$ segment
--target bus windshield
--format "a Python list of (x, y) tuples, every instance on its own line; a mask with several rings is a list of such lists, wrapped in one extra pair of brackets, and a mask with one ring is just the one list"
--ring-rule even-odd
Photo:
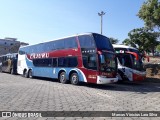
[(94, 32), (93, 36), (98, 50), (105, 50), (110, 51), (114, 51), (113, 47), (109, 39), (109, 38), (106, 37), (98, 34), (95, 34)]
[(117, 56), (119, 61), (121, 65), (131, 68), (133, 68), (133, 65), (132, 60), (130, 54), (122, 53), (118, 53)]
[(142, 60), (139, 55), (139, 59), (137, 61), (135, 57), (136, 56), (131, 55), (133, 60), (133, 69), (141, 71), (144, 71), (145, 70), (143, 64)]
[(118, 53), (117, 55), (118, 59), (121, 64), (122, 65), (136, 70), (143, 71), (144, 71), (144, 69), (142, 61), (140, 57), (139, 58), (137, 61), (136, 58), (134, 55), (127, 53)]
[(100, 71), (103, 72), (116, 72), (117, 68), (117, 64), (115, 63), (117, 63), (116, 59), (116, 55), (112, 53), (104, 52), (100, 55)]

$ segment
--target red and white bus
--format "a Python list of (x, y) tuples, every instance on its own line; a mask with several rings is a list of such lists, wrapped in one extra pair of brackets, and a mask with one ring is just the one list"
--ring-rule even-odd
[(103, 84), (116, 82), (118, 81), (117, 72), (117, 61), (114, 49), (109, 39), (106, 37), (102, 35), (94, 33), (87, 33), (83, 34), (75, 35), (73, 36), (59, 39), (51, 41), (23, 47), (20, 47), (18, 57), (18, 74), (20, 74), (26, 77), (28, 77), (32, 78), (33, 76), (53, 78), (60, 79), (58, 80), (62, 83), (66, 83), (70, 81), (73, 84), (77, 84), (80, 82), (86, 82), (90, 83)]
[(143, 56), (139, 53), (138, 49), (124, 45), (119, 45), (113, 44), (113, 46), (117, 55), (118, 61), (118, 76), (119, 80), (137, 81), (141, 81), (145, 79), (146, 77), (146, 73), (143, 65), (142, 58)]

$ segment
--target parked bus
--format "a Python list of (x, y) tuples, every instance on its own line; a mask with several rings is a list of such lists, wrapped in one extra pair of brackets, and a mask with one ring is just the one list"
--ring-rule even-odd
[(113, 46), (117, 55), (118, 61), (118, 76), (119, 80), (137, 81), (141, 81), (145, 79), (146, 78), (146, 74), (142, 60), (142, 56), (143, 57), (138, 50), (138, 49), (124, 45), (116, 45), (114, 44)]
[(77, 35), (51, 41), (23, 47), (20, 47), (18, 57), (18, 73), (26, 77), (32, 78), (34, 76), (43, 77), (54, 78), (58, 79), (61, 83), (66, 83), (70, 81), (73, 84), (77, 84), (80, 82), (84, 82), (102, 84), (117, 82), (118, 81), (117, 72), (117, 61), (114, 49), (108, 38), (102, 35), (94, 33), (87, 33), (85, 34)]
[(17, 74), (17, 60), (18, 54), (16, 53), (11, 53), (13, 54), (8, 54), (0, 56), (0, 72), (7, 72), (13, 74)]

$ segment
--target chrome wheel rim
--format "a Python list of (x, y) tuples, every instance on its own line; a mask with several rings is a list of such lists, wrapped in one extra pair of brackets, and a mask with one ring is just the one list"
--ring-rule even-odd
[(65, 75), (63, 75), (65, 74), (61, 75), (60, 80), (62, 82), (66, 81), (65, 80)]
[(78, 79), (79, 78), (75, 75), (73, 76), (72, 77), (72, 83), (76, 84)]

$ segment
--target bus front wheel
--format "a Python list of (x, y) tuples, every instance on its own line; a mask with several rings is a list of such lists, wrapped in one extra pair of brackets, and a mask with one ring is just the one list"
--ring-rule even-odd
[(59, 81), (64, 84), (66, 84), (67, 83), (66, 74), (65, 72), (61, 72), (59, 76)]
[(24, 70), (23, 75), (25, 78), (28, 78), (28, 74), (27, 70)]
[(71, 84), (76, 85), (80, 84), (79, 83), (79, 78), (77, 73), (72, 73), (71, 77), (70, 78)]

